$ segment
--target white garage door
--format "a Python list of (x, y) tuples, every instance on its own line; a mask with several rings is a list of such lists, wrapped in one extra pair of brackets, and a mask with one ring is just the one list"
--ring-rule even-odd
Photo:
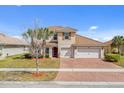
[(61, 49), (60, 53), (61, 57), (70, 58), (71, 54), (71, 52), (70, 48), (61, 48)]
[(77, 52), (75, 55), (76, 58), (99, 58), (100, 53), (99, 49), (87, 48), (79, 48), (78, 47)]

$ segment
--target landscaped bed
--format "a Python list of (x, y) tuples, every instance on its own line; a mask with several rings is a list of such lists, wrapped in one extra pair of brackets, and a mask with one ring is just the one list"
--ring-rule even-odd
[(22, 71), (24, 72), (0, 72), (0, 81), (47, 81), (54, 80), (54, 79), (56, 76), (58, 72), (40, 72), (40, 74), (41, 75), (37, 76), (32, 73), (36, 73), (34, 72), (26, 72)]
[(120, 56), (120, 60), (117, 62), (115, 62), (113, 63), (122, 67), (124, 67), (124, 56)]
[[(11, 56), (4, 59), (5, 60), (0, 60), (0, 68), (35, 68), (36, 67), (36, 63), (34, 59), (26, 59), (21, 56), (23, 55), (14, 55), (16, 56)], [(59, 68), (60, 64), (59, 59), (54, 59), (48, 58), (46, 59), (40, 59), (39, 62), (39, 67), (42, 68)]]

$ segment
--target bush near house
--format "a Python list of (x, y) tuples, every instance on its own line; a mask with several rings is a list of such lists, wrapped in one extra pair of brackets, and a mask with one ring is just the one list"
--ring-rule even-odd
[(49, 55), (47, 54), (46, 53), (45, 58), (49, 58)]
[(105, 54), (105, 60), (107, 61), (114, 62), (118, 62), (120, 59), (120, 55), (118, 54)]
[(29, 53), (25, 53), (27, 54), (24, 54), (24, 58), (29, 59), (33, 58), (31, 57), (33, 56)]
[(0, 53), (0, 56), (2, 56), (2, 53)]
[[(38, 58), (43, 58), (43, 55), (39, 55)], [(32, 58), (36, 58), (35, 54)]]
[[(35, 54), (33, 57), (33, 55), (29, 53), (25, 53), (27, 54), (24, 54), (24, 58), (28, 59), (35, 58), (36, 58)], [(45, 58), (49, 58), (49, 55), (47, 54), (46, 53)], [(43, 55), (39, 55), (38, 58), (43, 58)]]

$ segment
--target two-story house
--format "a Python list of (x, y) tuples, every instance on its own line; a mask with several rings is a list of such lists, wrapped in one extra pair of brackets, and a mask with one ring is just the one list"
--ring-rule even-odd
[(48, 27), (50, 29), (48, 30), (54, 31), (57, 33), (52, 37), (47, 44), (46, 53), (49, 54), (50, 57), (54, 57), (71, 58), (103, 58), (104, 56), (104, 50), (105, 44), (103, 44), (103, 43), (86, 37), (78, 35), (76, 33), (77, 30), (73, 28), (68, 27), (56, 26), (52, 26)]

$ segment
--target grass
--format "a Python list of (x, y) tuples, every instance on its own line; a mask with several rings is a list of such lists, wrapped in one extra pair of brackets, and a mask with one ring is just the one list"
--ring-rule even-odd
[(33, 72), (26, 72), (22, 71), (24, 72), (0, 72), (0, 81), (47, 81), (54, 80), (54, 79), (56, 76), (58, 72), (41, 72), (41, 74), (42, 75), (38, 76), (33, 75)]
[(113, 63), (122, 67), (124, 67), (124, 56), (120, 56), (120, 61), (119, 62), (115, 62)]
[(123, 62), (124, 64), (124, 56), (121, 56), (120, 58), (120, 62)]
[[(14, 55), (16, 56), (11, 56), (4, 59), (5, 60), (0, 60), (0, 68), (35, 68), (36, 67), (36, 63), (35, 60), (29, 59), (22, 58), (24, 57), (21, 55)], [(50, 59), (50, 58), (46, 60), (39, 60), (39, 67), (42, 68), (59, 68), (60, 64), (59, 59)]]

